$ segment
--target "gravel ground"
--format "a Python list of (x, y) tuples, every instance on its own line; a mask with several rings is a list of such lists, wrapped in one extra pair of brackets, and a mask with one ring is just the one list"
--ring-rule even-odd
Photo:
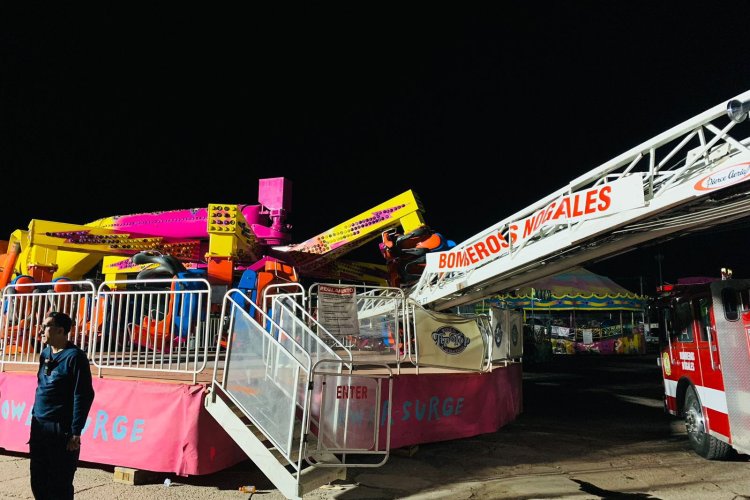
[[(736, 500), (750, 497), (750, 459), (738, 454), (723, 462), (708, 462), (691, 452), (681, 422), (662, 412), (660, 375), (653, 356), (616, 358), (592, 357), (558, 358), (547, 364), (524, 368), (524, 412), (516, 421), (497, 432), (466, 439), (420, 445), (413, 456), (392, 455), (383, 467), (372, 469), (349, 469), (347, 479), (324, 487), (304, 496), (311, 499), (533, 499), (552, 498), (575, 499), (679, 499)], [(254, 500), (274, 500), (284, 498), (249, 460), (215, 474), (185, 478), (156, 473), (149, 484), (133, 486), (113, 482), (113, 467), (82, 463), (75, 480), (77, 499), (135, 499), (142, 500), (236, 498), (251, 497), (237, 490), (242, 485), (256, 485)], [(25, 454), (0, 452), (0, 499), (31, 498), (28, 475), (28, 460)], [(173, 482), (168, 487), (163, 484), (167, 477)]]

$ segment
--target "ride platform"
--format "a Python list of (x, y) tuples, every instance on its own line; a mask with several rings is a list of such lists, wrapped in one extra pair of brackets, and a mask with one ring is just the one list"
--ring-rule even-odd
[[(209, 386), (213, 369), (201, 371), (195, 384), (190, 377), (145, 370), (123, 375), (123, 371), (103, 369), (100, 374), (92, 367), (96, 395), (82, 437), (81, 461), (188, 476), (214, 473), (247, 459), (246, 455), (203, 406)], [(516, 418), (522, 410), (521, 363), (495, 366), (492, 371), (478, 373), (441, 368), (419, 367), (418, 374), (416, 368), (404, 363), (394, 377), (391, 417), (391, 449), (432, 442), (464, 438), (496, 431)], [(0, 375), (0, 447), (10, 451), (27, 453), (31, 415), (36, 385), (35, 366), (6, 363)], [(383, 401), (380, 421), (387, 419), (387, 404)]]

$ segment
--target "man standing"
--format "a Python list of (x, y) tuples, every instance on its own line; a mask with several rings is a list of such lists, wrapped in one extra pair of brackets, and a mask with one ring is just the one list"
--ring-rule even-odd
[(60, 312), (49, 312), (42, 324), (42, 339), (46, 346), (41, 353), (38, 374), (38, 385), (36, 390), (30, 436), (30, 471), (32, 492), (37, 500), (48, 499), (73, 499), (73, 480), (79, 458), (81, 442), (81, 433), (94, 398), (94, 393), (88, 358), (84, 352), (67, 339), (73, 321), (67, 314)]

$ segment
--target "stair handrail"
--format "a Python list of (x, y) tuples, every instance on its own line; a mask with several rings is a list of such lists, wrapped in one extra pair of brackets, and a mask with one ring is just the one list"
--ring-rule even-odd
[[(224, 324), (228, 317), (226, 309), (228, 300), (232, 302), (243, 315), (258, 327), (268, 341), (285, 351), (296, 364), (307, 373), (307, 385), (310, 386), (312, 361), (305, 349), (283, 329), (241, 290), (235, 288), (227, 291), (224, 296), (221, 314), (220, 332), (224, 332)], [(216, 360), (212, 377), (212, 387), (219, 389), (236, 405), (243, 410), (244, 414), (252, 421), (255, 426), (262, 430), (274, 444), (278, 446), (250, 414), (240, 401), (226, 388), (227, 380), (229, 356), (234, 330), (229, 329), (226, 341), (226, 349), (227, 353), (224, 359), (223, 367), (222, 380), (218, 381), (217, 376), (220, 363), (221, 345), (221, 335), (217, 340)], [(262, 316), (263, 324), (270, 325), (286, 336), (299, 347), (306, 359), (305, 364), (281, 342), (257, 321), (234, 297), (240, 296), (255, 311)], [(308, 426), (310, 402), (305, 392), (305, 400), (302, 410), (300, 442), (304, 442), (304, 438)], [(289, 457), (284, 450), (279, 448), (280, 452), (289, 463), (295, 468), (298, 480), (302, 467), (302, 448), (301, 446), (296, 461)], [(209, 397), (213, 398), (217, 397), (214, 389)], [(292, 422), (292, 430), (294, 427), (294, 422)]]
[(271, 284), (265, 287), (261, 292), (261, 296), (258, 302), (265, 307), (268, 298), (271, 298), (280, 295), (288, 295), (297, 298), (301, 298), (303, 305), (307, 299), (304, 288), (300, 283), (294, 282), (289, 283), (281, 283)]
[[(324, 337), (331, 340), (335, 345), (345, 353), (348, 361), (348, 368), (351, 372), (351, 364), (353, 361), (353, 356), (350, 349), (344, 346), (344, 344), (333, 335), (310, 314), (305, 308), (294, 300), (290, 294), (281, 294), (272, 296), (273, 304), (277, 303), (289, 311), (288, 304), (292, 304), (293, 308), (290, 312), (296, 317), (303, 320), (303, 326), (309, 330), (312, 338), (315, 338), (322, 347), (328, 352), (333, 355), (335, 360), (346, 361), (325, 342), (320, 338), (320, 334), (316, 334), (309, 328), (305, 322), (308, 321), (318, 328), (318, 332), (322, 332)], [(291, 299), (283, 303), (283, 299)], [(297, 312), (301, 316), (296, 316)]]

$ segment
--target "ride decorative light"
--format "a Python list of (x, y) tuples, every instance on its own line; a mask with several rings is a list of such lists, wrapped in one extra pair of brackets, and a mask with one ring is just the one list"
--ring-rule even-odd
[(750, 110), (750, 101), (743, 102), (735, 99), (728, 101), (727, 108), (727, 114), (730, 119), (736, 123), (740, 123), (746, 119)]

